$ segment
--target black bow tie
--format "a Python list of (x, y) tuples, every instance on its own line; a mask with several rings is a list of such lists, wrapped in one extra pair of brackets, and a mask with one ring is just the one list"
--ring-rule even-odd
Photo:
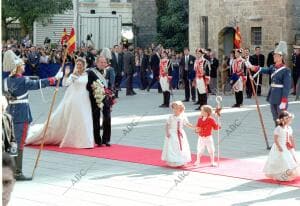
[(101, 69), (100, 72), (103, 76), (104, 73), (104, 70)]

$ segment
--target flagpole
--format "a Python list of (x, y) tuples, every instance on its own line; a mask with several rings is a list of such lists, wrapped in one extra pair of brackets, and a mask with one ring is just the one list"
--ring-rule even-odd
[(252, 89), (252, 92), (255, 99), (256, 104), (259, 117), (260, 121), (264, 136), (264, 139), (268, 150), (272, 149), (271, 148), (269, 144), (267, 136), (266, 131), (263, 120), (260, 108), (258, 99), (256, 91), (254, 84), (254, 80), (252, 75), (251, 74), (250, 69), (247, 69), (249, 74), (250, 81)]
[[(46, 133), (49, 125), (50, 119), (53, 109), (57, 94), (57, 93), (59, 89), (60, 82), (60, 78), (59, 78), (56, 83), (56, 85), (54, 93), (51, 104), (47, 119), (45, 127), (43, 133), (42, 139), (38, 153), (35, 163), (34, 168), (32, 174), (32, 179), (33, 179), (35, 172), (36, 168), (37, 168), (41, 153), (43, 149), (46, 137)], [(63, 59), (62, 67), (60, 68), (59, 72), (61, 72), (61, 70), (64, 66), (68, 51), (68, 48), (66, 48)]]

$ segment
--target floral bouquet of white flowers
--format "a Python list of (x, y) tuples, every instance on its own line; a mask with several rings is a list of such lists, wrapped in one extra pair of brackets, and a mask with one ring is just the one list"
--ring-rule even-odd
[(105, 99), (106, 93), (104, 85), (100, 80), (97, 80), (92, 83), (93, 94), (96, 101), (97, 105), (101, 110), (103, 106), (103, 100)]

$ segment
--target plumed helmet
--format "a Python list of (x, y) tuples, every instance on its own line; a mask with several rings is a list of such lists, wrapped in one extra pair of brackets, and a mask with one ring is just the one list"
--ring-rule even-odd
[(278, 45), (274, 51), (274, 54), (279, 54), (283, 56), (286, 56), (287, 54), (287, 43), (284, 41), (280, 41)]
[(7, 72), (11, 72), (11, 71), (16, 69), (16, 63), (18, 63), (18, 59), (19, 59), (12, 50), (9, 50), (4, 53), (3, 62), (3, 71)]

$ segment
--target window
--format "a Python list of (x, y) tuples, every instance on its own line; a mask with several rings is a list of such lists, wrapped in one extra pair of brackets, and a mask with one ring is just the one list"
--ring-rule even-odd
[(251, 27), (251, 44), (254, 45), (261, 45), (262, 43), (262, 27)]
[(200, 29), (201, 31), (200, 44), (202, 48), (208, 48), (208, 16), (201, 16), (201, 25)]

